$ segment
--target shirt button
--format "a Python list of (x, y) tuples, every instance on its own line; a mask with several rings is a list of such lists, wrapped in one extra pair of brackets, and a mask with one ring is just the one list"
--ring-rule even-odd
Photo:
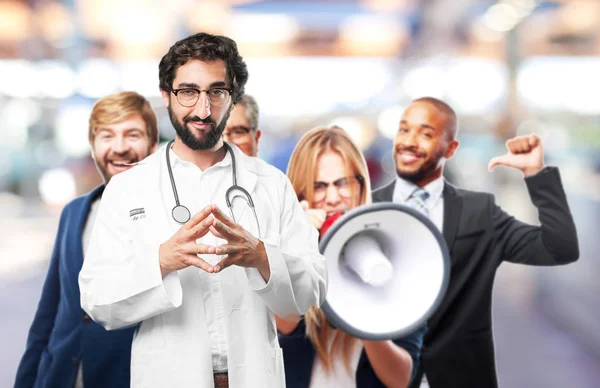
[(71, 361), (73, 365), (77, 365), (78, 363), (78, 359), (76, 357), (72, 357), (71, 360)]
[(82, 318), (82, 321), (85, 323), (89, 323), (93, 320), (91, 318), (88, 314), (84, 314)]

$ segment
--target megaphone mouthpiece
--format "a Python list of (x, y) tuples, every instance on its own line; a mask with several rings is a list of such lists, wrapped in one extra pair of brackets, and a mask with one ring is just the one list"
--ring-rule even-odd
[(373, 237), (364, 234), (360, 234), (350, 239), (346, 245), (344, 252), (344, 261), (364, 282), (375, 287), (381, 287), (387, 285), (392, 278), (393, 272), (393, 266), (383, 253), (378, 243)]

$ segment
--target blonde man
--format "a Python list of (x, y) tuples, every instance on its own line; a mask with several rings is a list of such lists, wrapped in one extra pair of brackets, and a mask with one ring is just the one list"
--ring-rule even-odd
[(78, 275), (83, 263), (83, 254), (87, 247), (91, 230), (105, 185), (115, 175), (130, 168), (155, 150), (158, 138), (157, 121), (155, 114), (146, 98), (134, 92), (122, 92), (102, 98), (94, 105), (89, 122), (89, 139), (92, 156), (104, 182), (89, 193), (78, 198), (66, 205), (62, 212), (55, 244), (39, 304), (29, 332), (26, 349), (17, 371), (15, 387), (129, 387), (130, 375), (130, 351), (134, 328), (110, 332), (91, 320), (80, 307), (80, 294), (78, 284)]

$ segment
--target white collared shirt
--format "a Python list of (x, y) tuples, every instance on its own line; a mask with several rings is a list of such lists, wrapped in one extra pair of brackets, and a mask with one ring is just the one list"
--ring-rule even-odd
[[(216, 198), (224, 197), (227, 189), (232, 185), (231, 166), (231, 156), (228, 151), (223, 160), (203, 171), (194, 164), (182, 159), (171, 149), (170, 154), (172, 169), (180, 204), (189, 208), (191, 218), (205, 207), (216, 202)], [(212, 358), (214, 372), (226, 372), (228, 368), (228, 359), (225, 314), (223, 299), (223, 288), (220, 278), (220, 274), (209, 274), (198, 268), (198, 281), (202, 287)], [(208, 233), (196, 241), (197, 243), (218, 246), (226, 243), (225, 240), (217, 238), (212, 233)], [(212, 266), (216, 264), (225, 256), (221, 255), (198, 255)], [(165, 209), (172, 209), (175, 205), (174, 196), (165, 197)], [(164, 192), (172, 192), (170, 180), (162, 180), (167, 187), (163, 187)], [(171, 218), (171, 222), (179, 228), (179, 224)], [(229, 209), (221, 209), (227, 214)]]
[[(443, 177), (440, 177), (426, 185), (423, 189), (429, 193), (429, 197), (426, 201), (426, 208), (430, 219), (438, 228), (440, 232), (442, 232), (443, 226), (444, 206), (443, 195), (444, 181)], [(418, 186), (411, 182), (398, 177), (397, 178), (395, 184), (393, 196), (393, 202), (405, 205), (410, 196)]]

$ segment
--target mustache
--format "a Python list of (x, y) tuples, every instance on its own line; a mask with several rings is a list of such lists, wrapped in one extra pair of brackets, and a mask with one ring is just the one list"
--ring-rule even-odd
[(118, 163), (126, 165), (135, 165), (139, 160), (137, 156), (133, 153), (128, 151), (128, 152), (122, 154), (118, 154), (112, 153), (106, 156), (105, 158), (105, 162), (108, 163)]
[(210, 124), (214, 126), (215, 126), (215, 122), (209, 117), (202, 119), (200, 117), (196, 116), (192, 117), (187, 117), (183, 120), (184, 122), (184, 124), (186, 124), (190, 122), (199, 122), (205, 124)]
[(407, 146), (397, 146), (395, 149), (396, 152), (410, 152), (414, 154), (419, 157), (423, 157), (427, 156), (425, 152), (419, 151), (417, 147), (411, 146), (405, 147)]

